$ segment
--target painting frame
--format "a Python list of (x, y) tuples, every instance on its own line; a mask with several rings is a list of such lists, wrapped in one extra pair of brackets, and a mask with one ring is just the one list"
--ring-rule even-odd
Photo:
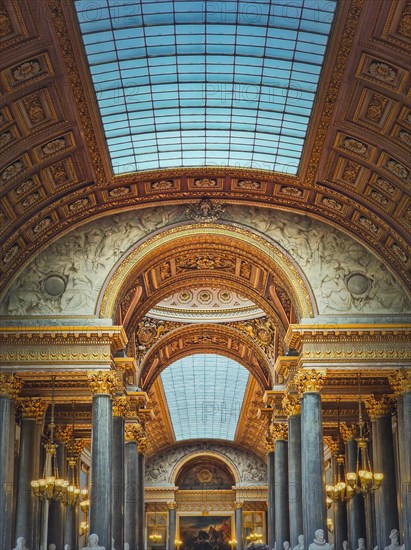
[(210, 510), (207, 514), (192, 512), (180, 512), (177, 516), (177, 531), (179, 540), (182, 542), (180, 550), (232, 550), (229, 542), (233, 537), (235, 531), (234, 514), (231, 510), (223, 511), (214, 511)]

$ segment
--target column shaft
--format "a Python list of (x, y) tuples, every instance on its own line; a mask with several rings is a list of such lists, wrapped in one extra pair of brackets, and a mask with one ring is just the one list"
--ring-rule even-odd
[(314, 534), (317, 529), (323, 529), (327, 534), (326, 519), (325, 490), (324, 459), (323, 454), (322, 420), (321, 398), (319, 393), (315, 392), (306, 392), (303, 396), (302, 404), (301, 427), (302, 478), (303, 514), (304, 535), (306, 543), (314, 538)]
[(168, 518), (168, 550), (174, 550), (175, 546), (174, 542), (176, 538), (176, 511), (175, 507), (169, 507)]
[(137, 550), (144, 550), (145, 544), (145, 509), (144, 486), (145, 464), (145, 460), (144, 453), (139, 451), (137, 459)]
[[(347, 507), (346, 503), (342, 502), (334, 503), (334, 541), (336, 550), (341, 550), (343, 542), (348, 540), (347, 514)], [(356, 548), (356, 546), (351, 546), (352, 549)]]
[(289, 498), (290, 539), (291, 548), (294, 548), (298, 543), (298, 535), (303, 534), (302, 492), (301, 450), (301, 414), (291, 415), (288, 419), (288, 476)]
[(242, 509), (239, 505), (235, 509), (235, 537), (237, 541), (236, 550), (243, 550), (243, 530), (242, 513)]
[(275, 446), (275, 528), (277, 548), (283, 548), (284, 541), (289, 541), (289, 509), (287, 504), (288, 502), (288, 448), (287, 441), (283, 440), (277, 440)]
[(21, 421), (19, 467), (16, 509), (15, 538), (24, 537), (28, 548), (36, 548), (38, 533), (39, 511), (39, 499), (33, 495), (31, 487), (31, 481), (38, 478), (40, 474), (40, 425), (36, 423), (36, 419), (23, 417)]
[(122, 550), (124, 543), (124, 489), (125, 485), (124, 468), (124, 418), (121, 416), (113, 416), (113, 446), (112, 469), (112, 494), (113, 498), (112, 507), (112, 538), (114, 542), (113, 546), (117, 550)]
[(275, 451), (271, 451), (267, 453), (267, 467), (268, 489), (268, 512), (267, 516), (268, 520), (268, 545), (270, 548), (274, 548), (275, 542), (275, 474)]
[(0, 464), (0, 548), (12, 548), (13, 502), (14, 462), (15, 436), (15, 408), (14, 401), (11, 397), (5, 396), (0, 396), (0, 455), (1, 459)]
[(373, 467), (376, 472), (380, 472), (384, 474), (384, 478), (381, 487), (375, 492), (377, 519), (377, 543), (380, 548), (384, 548), (388, 543), (391, 530), (399, 527), (396, 490), (396, 483), (393, 442), (391, 416), (389, 415), (378, 416), (373, 423), (375, 446), (375, 450)]
[[(48, 518), (48, 527), (47, 546), (52, 543), (56, 544), (58, 550), (63, 548), (63, 539), (65, 516), (65, 507), (62, 502), (51, 501), (49, 505)], [(67, 456), (65, 444), (58, 444), (56, 456), (59, 476), (65, 479), (67, 476)]]
[(67, 507), (66, 510), (65, 524), (64, 535), (64, 545), (68, 545), (71, 550), (77, 550), (78, 546), (78, 527), (79, 523), (78, 518), (78, 507)]
[[(348, 523), (348, 540), (351, 548), (355, 548), (359, 538), (366, 538), (365, 515), (364, 497), (359, 494), (355, 494), (352, 499), (348, 503), (347, 507)], [(357, 442), (353, 439), (349, 439), (346, 444), (346, 466), (347, 472), (356, 472), (357, 450)]]
[(137, 542), (137, 524), (138, 520), (137, 515), (137, 485), (138, 481), (137, 470), (137, 441), (127, 441), (125, 444), (125, 509), (124, 518), (125, 522), (124, 537), (124, 542), (127, 542), (129, 546), (129, 550), (136, 550)]
[(406, 548), (411, 548), (411, 464), (411, 391), (407, 391), (402, 394), (402, 413), (398, 420), (400, 427), (399, 433), (403, 435), (402, 449), (400, 461), (401, 481), (401, 502), (402, 508), (404, 537), (403, 540)]
[(111, 538), (112, 472), (112, 433), (113, 429), (112, 418), (112, 404), (110, 396), (106, 394), (97, 394), (93, 396), (92, 445), (92, 456), (91, 487), (89, 533), (96, 533), (99, 537), (99, 545), (109, 549), (112, 543)]

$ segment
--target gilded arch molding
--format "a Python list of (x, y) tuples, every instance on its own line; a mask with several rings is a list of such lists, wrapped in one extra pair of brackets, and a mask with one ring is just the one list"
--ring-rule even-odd
[(179, 328), (169, 333), (152, 347), (145, 357), (140, 367), (138, 375), (139, 384), (144, 390), (148, 391), (158, 375), (168, 366), (179, 359), (197, 353), (207, 353), (211, 350), (215, 353), (224, 355), (242, 364), (258, 381), (261, 387), (266, 389), (272, 387), (273, 375), (273, 367), (256, 342), (238, 330), (224, 325), (206, 324), (191, 324)]
[(224, 463), (229, 469), (233, 476), (236, 484), (240, 482), (240, 474), (234, 462), (228, 457), (223, 454), (216, 451), (209, 450), (207, 451), (194, 451), (181, 458), (174, 466), (171, 472), (170, 480), (173, 485), (175, 485), (178, 476), (181, 471), (185, 465), (195, 458), (213, 458), (219, 461)]
[[(100, 317), (114, 317), (118, 305), (124, 292), (149, 266), (155, 262), (155, 258), (164, 253), (164, 248), (170, 249), (183, 246), (189, 239), (198, 239), (195, 249), (201, 249), (201, 241), (212, 243), (213, 239), (217, 241), (221, 250), (227, 250), (234, 245), (246, 255), (255, 255), (265, 266), (266, 270), (281, 274), (283, 282), (287, 285), (300, 317), (313, 317), (316, 311), (316, 306), (313, 294), (307, 280), (290, 256), (281, 247), (246, 229), (227, 224), (215, 223), (196, 224), (174, 227), (148, 239), (134, 247), (112, 270), (103, 288), (98, 301), (97, 310)], [(231, 281), (235, 282), (236, 276)]]

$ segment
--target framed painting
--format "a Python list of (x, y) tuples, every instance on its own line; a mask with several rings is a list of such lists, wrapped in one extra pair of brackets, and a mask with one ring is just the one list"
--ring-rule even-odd
[(181, 550), (230, 550), (230, 546), (229, 542), (231, 538), (232, 528), (232, 515), (212, 515), (206, 516), (202, 515), (194, 516), (179, 515), (179, 530), (181, 543)]

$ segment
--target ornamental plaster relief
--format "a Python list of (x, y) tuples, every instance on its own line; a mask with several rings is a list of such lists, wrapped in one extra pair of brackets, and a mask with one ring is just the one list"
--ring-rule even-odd
[(204, 443), (198, 444), (190, 444), (176, 447), (165, 451), (157, 455), (147, 463), (145, 473), (145, 482), (146, 486), (152, 486), (168, 484), (173, 484), (173, 475), (178, 464), (183, 458), (188, 458), (191, 453), (196, 456), (198, 452), (205, 453), (212, 453), (212, 457), (226, 459), (236, 468), (240, 484), (251, 485), (259, 485), (267, 483), (267, 473), (265, 463), (258, 457), (252, 453), (243, 449), (220, 444)]
[[(67, 234), (47, 247), (20, 273), (0, 302), (0, 315), (93, 315), (98, 297), (105, 280), (116, 263), (138, 241), (158, 230), (174, 223), (188, 221), (185, 207), (150, 208), (113, 215), (95, 220)], [(336, 314), (403, 313), (411, 308), (411, 303), (404, 290), (385, 265), (359, 243), (335, 228), (320, 221), (305, 216), (264, 208), (227, 205), (218, 223), (224, 219), (237, 225), (240, 219), (243, 226), (258, 231), (283, 247), (303, 270), (313, 289), (320, 314)]]

